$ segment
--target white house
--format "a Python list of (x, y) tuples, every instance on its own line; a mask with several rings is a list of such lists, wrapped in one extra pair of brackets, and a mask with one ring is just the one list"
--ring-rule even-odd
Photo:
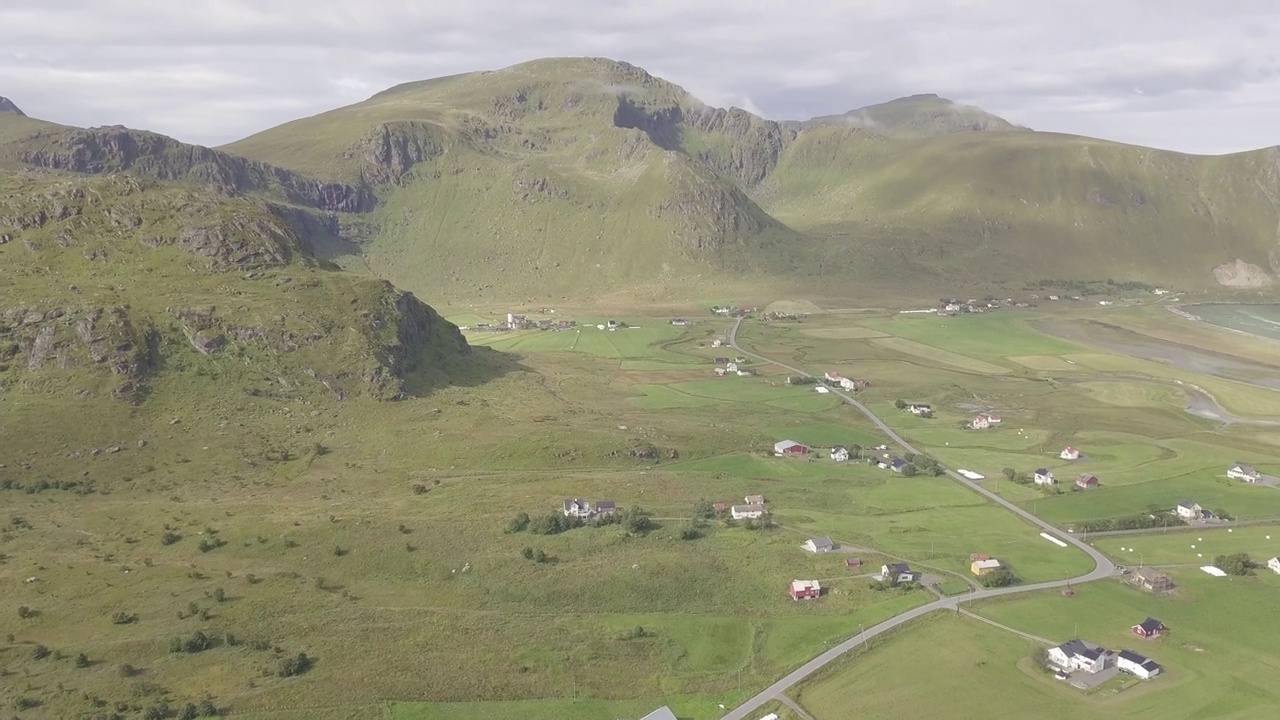
[(1069, 446), (1061, 450), (1060, 458), (1066, 460), (1075, 460), (1080, 458), (1080, 452), (1076, 448)]
[(1187, 520), (1194, 520), (1201, 519), (1204, 515), (1204, 510), (1201, 505), (1191, 500), (1183, 500), (1175, 507), (1175, 512), (1178, 517)]
[(925, 404), (910, 404), (907, 409), (913, 414), (919, 416), (928, 415), (932, 413), (932, 409), (931, 405)]
[(1231, 479), (1238, 479), (1250, 483), (1256, 483), (1261, 479), (1261, 475), (1257, 469), (1250, 465), (1241, 462), (1237, 462), (1228, 467), (1227, 473), (1227, 477)]
[(1117, 657), (1116, 665), (1119, 670), (1132, 674), (1142, 679), (1150, 679), (1161, 672), (1161, 667), (1151, 659), (1129, 650), (1122, 650)]
[(731, 507), (731, 517), (736, 520), (747, 519), (758, 519), (764, 516), (766, 511), (763, 505), (750, 504), (748, 505), (735, 505)]
[(1273, 557), (1267, 561), (1266, 566), (1274, 572), (1280, 575), (1280, 557)]
[(766, 501), (765, 497), (762, 495), (752, 495), (748, 496), (745, 496), (744, 501), (747, 505), (765, 505)]
[(564, 500), (562, 510), (565, 517), (587, 518), (593, 513), (588, 502), (576, 498)]
[(907, 563), (893, 563), (882, 566), (880, 574), (881, 581), (914, 582), (919, 580), (919, 573), (912, 571)]
[(843, 462), (849, 460), (850, 454), (847, 448), (843, 446), (834, 446), (831, 450), (831, 460), (838, 462)]
[(677, 716), (672, 712), (668, 706), (663, 706), (641, 718), (640, 720), (677, 720)]
[(831, 382), (838, 383), (845, 379), (837, 373), (831, 371), (827, 371), (824, 375), (824, 379)]
[(991, 425), (988, 417), (984, 415), (979, 415), (974, 417), (970, 424), (971, 427), (976, 430), (980, 430), (989, 429)]
[(836, 547), (830, 537), (815, 537), (807, 540), (802, 546), (805, 550), (814, 553), (825, 553), (833, 551)]
[(737, 363), (733, 362), (729, 362), (725, 368), (726, 372), (732, 373), (736, 373), (738, 371), (738, 367)]
[(1048, 660), (1059, 668), (1068, 672), (1078, 670), (1090, 673), (1096, 673), (1116, 665), (1116, 655), (1110, 651), (1079, 639), (1075, 639), (1053, 648), (1048, 651)]
[(1040, 468), (1035, 471), (1033, 477), (1035, 484), (1045, 486), (1055, 485), (1057, 481), (1052, 472), (1044, 468)]
[(830, 389), (823, 385), (819, 385), (814, 388), (817, 393), (821, 394), (829, 394)]

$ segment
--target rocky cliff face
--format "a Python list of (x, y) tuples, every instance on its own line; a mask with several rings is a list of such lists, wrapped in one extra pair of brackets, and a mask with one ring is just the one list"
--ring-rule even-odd
[(105, 367), (118, 382), (111, 393), (117, 399), (134, 402), (141, 398), (146, 379), (153, 365), (149, 356), (149, 331), (137, 332), (126, 309), (121, 307), (65, 307), (41, 308), (21, 305), (0, 309), (0, 374), (16, 369), (37, 372), (49, 367), (65, 370), (80, 366)]
[(41, 135), (39, 148), (18, 150), (18, 159), (31, 166), (89, 174), (129, 172), (157, 180), (198, 182), (228, 193), (275, 192), (289, 202), (330, 212), (366, 212), (377, 204), (372, 190), (364, 185), (322, 182), (264, 163), (231, 155), (205, 147), (186, 144), (161, 135), (119, 127), (103, 127), (87, 129), (70, 129), (54, 135)]
[(10, 113), (22, 116), (25, 115), (22, 110), (17, 107), (12, 101), (0, 95), (0, 113)]

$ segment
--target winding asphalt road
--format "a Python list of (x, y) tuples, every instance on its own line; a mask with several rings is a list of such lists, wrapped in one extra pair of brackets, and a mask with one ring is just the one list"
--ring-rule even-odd
[[(985, 589), (962, 596), (943, 598), (907, 611), (871, 627), (824, 652), (723, 716), (722, 720), (745, 720), (749, 715), (833, 661), (877, 636), (912, 620), (939, 610), (957, 610), (960, 604), (1002, 596), (1062, 587), (1112, 577), (1118, 573), (1116, 566), (1099, 551), (1073, 536), (1062, 533), (1055, 527), (990, 491), (947, 468), (948, 476), (1053, 536), (1084, 551), (1095, 561), (1095, 567), (1090, 573), (1071, 579), (1002, 588)], [(917, 454), (922, 454), (886, 424), (868, 408), (848, 393), (832, 388), (832, 393), (861, 412), (883, 432), (906, 451)], [(737, 318), (728, 336), (729, 344), (744, 355), (775, 365), (800, 375), (811, 376), (809, 372), (745, 349), (738, 344), (737, 337), (743, 318)], [(1047, 542), (1037, 535), (1036, 541)]]

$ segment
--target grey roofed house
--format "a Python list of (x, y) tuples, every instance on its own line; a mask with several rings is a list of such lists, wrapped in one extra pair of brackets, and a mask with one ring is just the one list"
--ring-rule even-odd
[(678, 720), (678, 719), (668, 706), (663, 706), (643, 717), (639, 720)]
[(908, 563), (891, 563), (884, 566), (886, 568), (892, 573), (907, 573), (911, 572)]
[(831, 537), (817, 537), (809, 539), (804, 545), (806, 549), (808, 549), (815, 553), (828, 552), (832, 551), (836, 547)]
[(1127, 650), (1122, 650), (1118, 653), (1118, 657), (1142, 668), (1149, 673), (1154, 674), (1160, 670), (1161, 666), (1153, 660), (1135, 652)]

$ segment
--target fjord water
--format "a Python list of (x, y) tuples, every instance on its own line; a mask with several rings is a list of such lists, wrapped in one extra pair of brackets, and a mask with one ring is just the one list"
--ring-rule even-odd
[(1208, 304), (1196, 306), (1190, 310), (1202, 320), (1211, 324), (1252, 334), (1266, 338), (1280, 340), (1280, 304)]

